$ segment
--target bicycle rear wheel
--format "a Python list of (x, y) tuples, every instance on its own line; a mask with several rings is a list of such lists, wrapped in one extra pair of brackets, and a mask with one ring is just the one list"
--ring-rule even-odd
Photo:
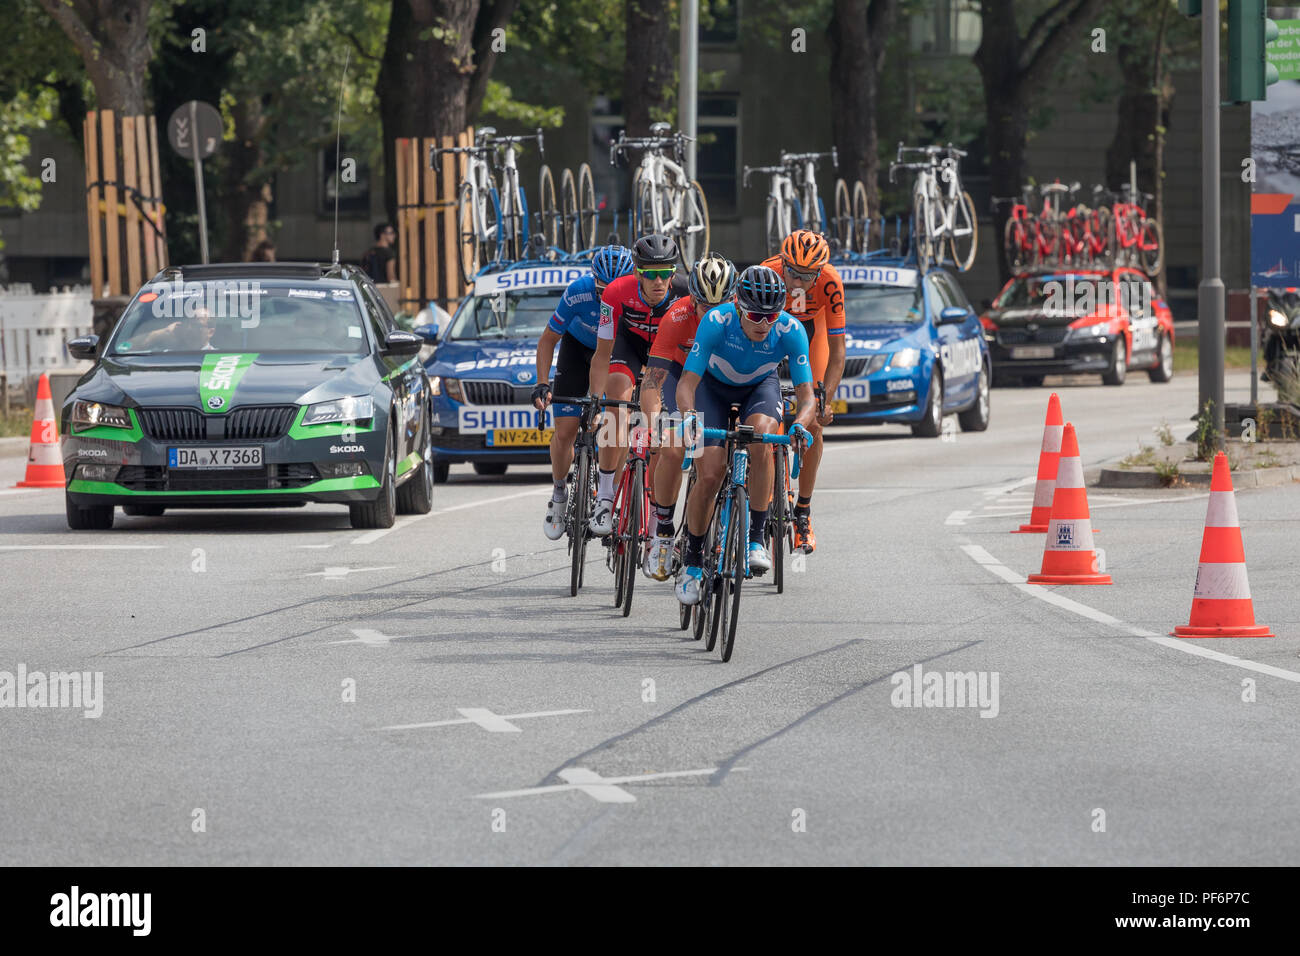
[(725, 496), (719, 495), (719, 500), (715, 507), (703, 553), (704, 579), (707, 589), (701, 596), (700, 612), (705, 622), (704, 628), (707, 633), (705, 644), (706, 651), (712, 652), (717, 642), (717, 609), (712, 602), (718, 592), (724, 587), (720, 573), (721, 558), (718, 537), (725, 507)]
[(560, 244), (568, 253), (576, 253), (578, 249), (579, 230), (578, 225), (578, 204), (576, 183), (571, 169), (565, 168), (562, 173), (560, 190), (561, 202)]
[(590, 166), (583, 162), (579, 167), (577, 179), (579, 250), (594, 248), (596, 241), (598, 210), (596, 204), (593, 175)]
[(560, 216), (556, 201), (556, 191), (552, 173), (548, 165), (542, 165), (539, 180), (538, 213), (538, 226), (548, 249), (560, 245)]
[(968, 271), (974, 263), (978, 247), (978, 226), (973, 201), (968, 192), (963, 191), (958, 198), (958, 207), (953, 229), (950, 237), (950, 246), (954, 263), (960, 271)]
[(928, 271), (934, 256), (931, 233), (928, 227), (931, 216), (929, 212), (930, 207), (923, 194), (918, 193), (914, 198), (912, 233), (911, 244), (916, 255), (920, 271), (924, 273)]
[(1164, 251), (1162, 237), (1162, 232), (1159, 222), (1153, 219), (1143, 219), (1138, 244), (1138, 252), (1142, 267), (1148, 276), (1153, 277), (1158, 275), (1163, 264)]
[(871, 226), (869, 217), (868, 194), (865, 186), (860, 180), (854, 183), (852, 205), (853, 229), (852, 236), (853, 250), (864, 254), (869, 251), (870, 231)]
[(778, 445), (774, 447), (774, 475), (773, 490), (768, 520), (774, 580), (778, 594), (783, 593), (784, 587), (784, 572), (783, 563), (785, 547), (786, 525), (788, 519), (786, 511), (787, 501), (788, 462), (786, 446)]
[(836, 182), (834, 188), (834, 234), (840, 245), (841, 250), (845, 252), (853, 252), (854, 225), (852, 207), (847, 183), (840, 177)]
[(1004, 231), (1004, 245), (1008, 264), (1013, 271), (1020, 271), (1027, 263), (1027, 257), (1025, 249), (1026, 239), (1026, 232), (1022, 221), (1016, 218), (1009, 218), (1006, 223)]
[(732, 497), (733, 519), (729, 524), (726, 554), (727, 573), (725, 578), (731, 586), (728, 594), (725, 587), (719, 593), (724, 595), (723, 608), (721, 658), (724, 663), (730, 661), (734, 650), (742, 587), (745, 577), (748, 536), (746, 522), (736, 516), (747, 518), (749, 513), (747, 492), (744, 486), (736, 486)]
[(480, 215), (473, 186), (467, 182), (460, 186), (457, 199), (457, 218), (459, 237), (459, 262), (463, 279), (467, 284), (471, 283), (484, 261), (488, 258), (484, 244), (484, 238), (480, 229)]
[(633, 474), (630, 484), (630, 498), (625, 504), (627, 519), (626, 526), (627, 536), (622, 543), (623, 551), (624, 580), (622, 600), (622, 612), (624, 617), (630, 616), (636, 576), (641, 564), (643, 508), (645, 493), (645, 462), (638, 458), (633, 465)]
[(571, 596), (576, 596), (582, 584), (583, 569), (588, 532), (588, 507), (590, 500), (591, 464), (588, 450), (585, 446), (579, 449), (577, 465), (577, 478), (571, 491), (572, 499), (572, 524), (569, 530), (571, 545), (571, 575), (570, 590)]
[(678, 216), (681, 232), (679, 248), (685, 266), (689, 268), (709, 251), (710, 232), (707, 202), (700, 184), (696, 181), (691, 181), (688, 188), (681, 196), (681, 208)]
[(633, 199), (632, 214), (632, 239), (657, 231), (655, 191), (652, 184), (643, 174), (643, 170), (639, 167), (634, 175), (632, 195)]

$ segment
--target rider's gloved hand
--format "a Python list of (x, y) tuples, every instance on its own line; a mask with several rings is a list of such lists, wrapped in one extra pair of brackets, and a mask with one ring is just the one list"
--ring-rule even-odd
[(552, 392), (550, 385), (546, 383), (539, 383), (532, 389), (531, 398), (534, 407), (540, 410), (544, 409), (550, 404)]
[(798, 444), (804, 450), (812, 446), (815, 440), (810, 432), (800, 424), (796, 423), (792, 425), (789, 433), (792, 440)]

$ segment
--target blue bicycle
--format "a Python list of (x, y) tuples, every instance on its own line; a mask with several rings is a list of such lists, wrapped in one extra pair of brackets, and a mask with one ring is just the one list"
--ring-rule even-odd
[[(728, 429), (702, 428), (699, 433), (705, 438), (720, 439), (725, 442), (727, 469), (713, 509), (713, 517), (706, 537), (700, 602), (695, 607), (697, 636), (707, 625), (708, 637), (705, 650), (712, 651), (721, 634), (721, 659), (726, 663), (732, 656), (739, 613), (742, 582), (750, 576), (748, 556), (748, 532), (749, 504), (746, 484), (749, 464), (749, 444), (792, 446), (792, 436), (772, 433), (759, 434), (749, 425), (734, 425), (735, 408)], [(797, 478), (800, 470), (801, 456), (795, 444), (791, 476)], [(689, 453), (683, 460), (683, 470), (689, 469), (692, 457)], [(803, 428), (798, 429), (806, 442), (811, 443), (811, 437)], [(707, 622), (701, 619), (704, 614), (710, 618)]]

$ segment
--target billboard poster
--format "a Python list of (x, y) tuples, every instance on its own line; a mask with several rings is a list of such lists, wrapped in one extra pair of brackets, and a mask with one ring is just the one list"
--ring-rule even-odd
[(1267, 47), (1268, 60), (1279, 70), (1281, 81), (1268, 87), (1266, 100), (1252, 103), (1251, 139), (1255, 170), (1251, 204), (1251, 266), (1253, 287), (1300, 287), (1300, 20), (1277, 20), (1279, 38)]

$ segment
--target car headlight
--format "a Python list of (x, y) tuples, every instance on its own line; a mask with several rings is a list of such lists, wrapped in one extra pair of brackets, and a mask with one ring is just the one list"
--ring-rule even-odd
[(131, 428), (132, 422), (128, 410), (120, 406), (90, 401), (76, 400), (73, 405), (71, 423), (74, 432), (81, 431), (100, 426)]
[(1093, 338), (1107, 335), (1110, 331), (1108, 323), (1096, 323), (1071, 329), (1070, 334), (1072, 338)]
[(454, 401), (464, 403), (460, 380), (452, 377), (430, 376), (431, 390), (434, 396), (445, 394)]
[(891, 357), (889, 363), (891, 367), (900, 369), (907, 368), (914, 368), (919, 364), (921, 355), (920, 350), (915, 348), (907, 348), (894, 353)]
[(1268, 318), (1271, 324), (1280, 328), (1285, 328), (1288, 324), (1287, 318), (1279, 311), (1275, 309), (1269, 309)]
[(310, 405), (301, 421), (304, 426), (343, 422), (358, 422), (374, 418), (374, 405), (372, 397), (368, 396), (351, 396), (340, 399)]

